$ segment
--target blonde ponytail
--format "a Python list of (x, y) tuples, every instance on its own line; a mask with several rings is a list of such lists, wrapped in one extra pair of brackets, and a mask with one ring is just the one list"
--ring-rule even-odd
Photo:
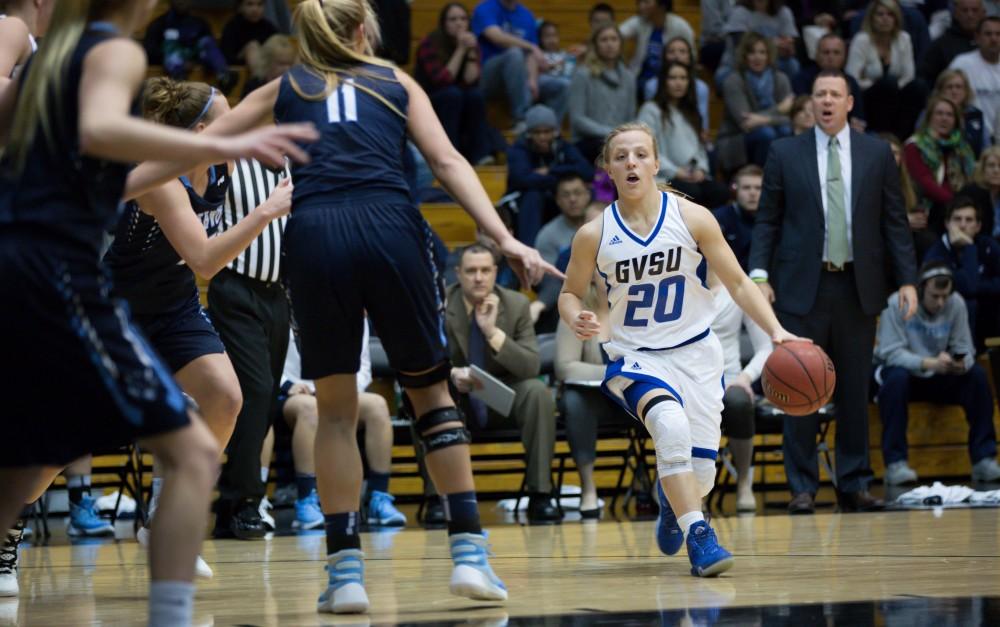
[[(377, 17), (367, 0), (302, 0), (295, 9), (294, 21), (299, 40), (299, 51), (302, 64), (324, 80), (324, 89), (317, 93), (307, 93), (294, 77), (290, 76), (291, 86), (301, 98), (312, 101), (323, 100), (338, 87), (341, 74), (352, 76), (361, 74), (354, 66), (365, 63), (390, 68), (394, 67), (393, 63), (374, 57), (374, 49), (379, 45), (380, 35)], [(402, 118), (406, 119), (406, 114), (380, 94), (365, 85), (355, 84), (356, 88), (365, 92), (377, 99)], [(356, 52), (352, 45), (354, 33), (360, 25), (364, 25), (365, 43), (363, 53)], [(363, 73), (368, 77), (380, 80), (389, 80), (375, 74)]]

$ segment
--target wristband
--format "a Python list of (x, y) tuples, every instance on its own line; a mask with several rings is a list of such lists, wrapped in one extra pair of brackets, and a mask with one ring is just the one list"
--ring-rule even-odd
[(762, 277), (758, 276), (751, 279), (755, 284), (760, 284), (769, 282), (767, 277)]

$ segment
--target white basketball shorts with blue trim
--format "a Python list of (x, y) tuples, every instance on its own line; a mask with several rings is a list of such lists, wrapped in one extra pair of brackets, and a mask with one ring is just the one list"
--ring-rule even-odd
[(636, 409), (625, 400), (624, 390), (634, 382), (646, 382), (662, 388), (680, 403), (690, 423), (693, 449), (691, 456), (716, 459), (721, 437), (721, 415), (723, 407), (724, 383), (723, 377), (724, 365), (722, 347), (714, 333), (708, 333), (705, 337), (695, 342), (677, 348), (658, 351), (624, 350), (616, 346), (604, 345), (612, 361), (607, 366), (602, 390), (637, 419)]

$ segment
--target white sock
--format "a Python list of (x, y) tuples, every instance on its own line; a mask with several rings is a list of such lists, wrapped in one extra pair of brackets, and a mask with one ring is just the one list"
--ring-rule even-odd
[(679, 526), (680, 526), (686, 539), (689, 529), (694, 523), (705, 520), (702, 511), (695, 510), (687, 513), (677, 518)]
[(269, 467), (262, 466), (260, 472), (262, 482), (266, 485), (268, 481), (269, 475)]
[(152, 519), (157, 508), (162, 486), (163, 479), (159, 477), (155, 477), (152, 479), (151, 492), (151, 496), (149, 506), (149, 510), (147, 518), (147, 524)]
[(179, 625), (190, 625), (192, 620), (195, 586), (192, 582), (180, 581), (162, 581), (156, 580), (151, 582), (149, 598), (149, 627), (175, 627)]

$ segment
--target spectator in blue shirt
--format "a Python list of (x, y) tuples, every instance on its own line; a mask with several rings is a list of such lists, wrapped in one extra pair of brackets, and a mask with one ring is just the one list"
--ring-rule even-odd
[(751, 242), (751, 236), (756, 213), (758, 209), (762, 189), (763, 171), (759, 166), (751, 164), (740, 168), (734, 176), (732, 185), (736, 196), (735, 201), (714, 209), (713, 213), (716, 218), (725, 237), (744, 270), (748, 272), (748, 265)]
[(990, 237), (980, 234), (981, 226), (980, 211), (969, 197), (958, 196), (947, 206), (945, 221), (946, 232), (927, 252), (925, 261), (942, 261), (948, 264), (954, 274), (955, 289), (965, 300), (969, 316), (969, 325), (972, 329), (977, 349), (983, 349), (985, 338), (1000, 335), (1000, 244)]
[(562, 83), (549, 81), (539, 84), (539, 73), (550, 69), (550, 65), (538, 44), (536, 19), (530, 10), (516, 0), (484, 0), (474, 8), (472, 20), (472, 31), (479, 39), (482, 55), (482, 69), (481, 84), (486, 97), (491, 100), (506, 95), (516, 132), (524, 131), (523, 121), (527, 110), (533, 101), (540, 100), (553, 109), (561, 122), (566, 110), (568, 91)]

